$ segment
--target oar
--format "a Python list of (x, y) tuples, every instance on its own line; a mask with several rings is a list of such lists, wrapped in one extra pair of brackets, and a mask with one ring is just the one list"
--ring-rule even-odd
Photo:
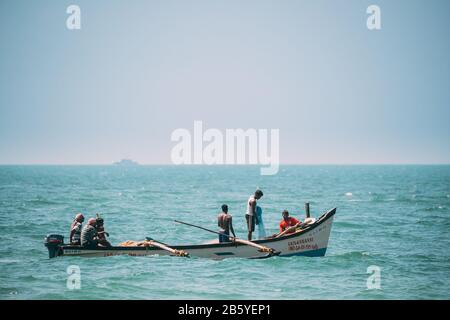
[(147, 237), (145, 241), (147, 243), (153, 246), (169, 252), (177, 256), (184, 257), (190, 257), (188, 252), (181, 250), (174, 249), (166, 245), (156, 241), (151, 238)]
[[(257, 248), (259, 252), (265, 252), (271, 254), (276, 254), (276, 252), (274, 249), (264, 246), (255, 243), (247, 240), (239, 239), (235, 237), (231, 236), (227, 237), (232, 239), (236, 242), (250, 246)], [(223, 234), (203, 227), (184, 222), (176, 220), (174, 220), (175, 222), (186, 225), (194, 227), (213, 233), (221, 235), (223, 235)]]
[(276, 238), (280, 237), (289, 232), (296, 229), (296, 228), (301, 226), (301, 223), (299, 223), (295, 225), (287, 228), (283, 231), (275, 236), (275, 238)]

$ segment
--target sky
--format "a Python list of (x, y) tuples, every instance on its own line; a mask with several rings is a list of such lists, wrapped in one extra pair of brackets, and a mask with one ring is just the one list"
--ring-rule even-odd
[[(216, 128), (223, 131), (234, 128), (279, 129), (281, 164), (304, 164), (450, 163), (450, 64), (449, 60), (450, 34), (450, 1), (426, 0), (366, 1), (301, 0), (291, 1), (244, 0), (84, 1), (46, 1), (0, 0), (0, 164), (108, 164), (126, 157), (145, 164), (171, 164), (171, 133), (180, 127), (193, 131), (194, 121), (202, 121), (205, 128)], [(77, 4), (81, 10), (81, 30), (69, 30), (66, 26), (67, 6)], [(373, 3), (381, 8), (381, 30), (368, 30), (366, 8)]]

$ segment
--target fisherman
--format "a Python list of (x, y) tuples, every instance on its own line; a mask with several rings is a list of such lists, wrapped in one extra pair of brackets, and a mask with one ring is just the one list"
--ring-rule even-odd
[(96, 229), (96, 219), (94, 218), (90, 218), (87, 223), (83, 228), (81, 234), (81, 245), (84, 247), (93, 248), (97, 247), (98, 243), (98, 239)]
[(82, 224), (84, 220), (84, 216), (80, 213), (78, 213), (72, 223), (70, 229), (70, 233), (69, 240), (71, 245), (79, 245), (81, 244), (80, 237), (81, 239)]
[(111, 245), (110, 243), (106, 238), (107, 235), (109, 238), (109, 233), (105, 231), (104, 226), (104, 222), (103, 218), (101, 218), (99, 214), (97, 214), (96, 223), (96, 231), (99, 245), (107, 247), (111, 247)]
[(260, 223), (258, 222), (256, 209), (257, 205), (257, 200), (258, 200), (263, 196), (263, 192), (261, 190), (257, 189), (254, 194), (249, 197), (247, 204), (246, 219), (248, 231), (248, 240), (251, 241), (252, 239), (252, 232), (254, 232), (255, 228), (255, 224), (257, 225)]
[(285, 232), (283, 231), (288, 230), (284, 233), (287, 234), (295, 232), (295, 228), (301, 225), (301, 221), (297, 220), (296, 218), (292, 217), (289, 216), (289, 212), (285, 209), (282, 213), (283, 218), (280, 223), (280, 233)]
[(222, 211), (218, 216), (218, 225), (220, 228), (219, 233), (220, 231), (219, 238), (219, 243), (228, 242), (230, 241), (229, 234), (230, 236), (230, 231), (231, 231), (235, 239), (236, 237), (232, 223), (232, 217), (228, 212), (228, 207), (225, 203), (222, 206)]

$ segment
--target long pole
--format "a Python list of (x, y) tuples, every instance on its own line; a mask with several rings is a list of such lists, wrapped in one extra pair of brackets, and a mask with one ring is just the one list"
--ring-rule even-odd
[[(227, 237), (232, 239), (236, 242), (257, 248), (259, 252), (265, 252), (273, 254), (275, 253), (275, 250), (271, 248), (257, 244), (253, 242), (241, 239), (236, 238), (236, 237), (229, 236)], [(219, 232), (218, 232), (203, 227), (188, 223), (176, 220), (173, 221), (175, 222), (194, 227), (213, 233), (221, 235), (223, 235)]]
[(309, 202), (306, 202), (305, 204), (305, 208), (306, 218), (310, 218), (310, 206)]
[(146, 240), (149, 244), (153, 246), (169, 252), (177, 256), (184, 257), (190, 257), (188, 252), (187, 252), (183, 250), (178, 250), (167, 246), (163, 244), (153, 240)]

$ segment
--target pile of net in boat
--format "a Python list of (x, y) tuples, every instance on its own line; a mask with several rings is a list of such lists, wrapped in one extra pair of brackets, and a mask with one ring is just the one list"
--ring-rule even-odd
[(162, 243), (157, 242), (150, 238), (145, 239), (147, 240), (139, 241), (130, 240), (120, 243), (119, 246), (124, 247), (150, 247), (152, 246), (169, 252), (174, 255), (184, 257), (189, 257), (189, 253), (183, 250), (178, 250), (170, 247)]
[(128, 247), (142, 246), (145, 247), (152, 246), (151, 242), (147, 240), (140, 241), (128, 240), (127, 241), (120, 243), (119, 246)]

